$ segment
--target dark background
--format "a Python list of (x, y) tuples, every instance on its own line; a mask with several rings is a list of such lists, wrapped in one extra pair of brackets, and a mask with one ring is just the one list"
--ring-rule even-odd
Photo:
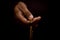
[[(19, 23), (17, 23), (16, 19), (15, 21), (14, 13), (13, 9), (15, 5), (20, 1), (18, 0), (2, 0), (1, 2), (0, 0), (1, 4), (1, 8), (0, 6), (1, 10), (1, 14), (0, 12), (1, 16), (1, 20), (0, 18), (1, 22), (0, 20), (1, 26), (1, 34), (2, 36), (1, 37), (7, 39), (14, 39), (18, 40), (20, 38), (18, 36), (19, 32), (17, 31), (19, 28)], [(48, 0), (19, 0), (22, 1), (25, 3), (26, 3), (26, 4), (28, 8), (34, 16), (41, 16), (42, 18), (39, 22), (38, 24), (40, 25), (36, 28), (35, 29), (34, 36), (36, 36), (35, 39), (40, 40), (44, 40), (49, 38), (49, 33), (48, 20)], [(24, 35), (23, 39), (25, 37)], [(22, 30), (23, 30), (23, 29), (22, 28)], [(26, 32), (26, 29), (25, 30)], [(23, 35), (23, 34), (22, 33), (22, 35)], [(10, 38), (10, 36), (11, 36), (11, 37)], [(5, 38), (5, 37), (6, 37), (7, 38)]]

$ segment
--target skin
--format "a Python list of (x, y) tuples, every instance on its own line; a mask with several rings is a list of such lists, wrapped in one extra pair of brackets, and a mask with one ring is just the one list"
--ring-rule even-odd
[(24, 2), (20, 2), (15, 6), (14, 11), (16, 16), (22, 23), (27, 24), (32, 23), (33, 24), (37, 24), (38, 22), (41, 18), (40, 16), (36, 17), (35, 18), (32, 14), (28, 9), (25, 3)]

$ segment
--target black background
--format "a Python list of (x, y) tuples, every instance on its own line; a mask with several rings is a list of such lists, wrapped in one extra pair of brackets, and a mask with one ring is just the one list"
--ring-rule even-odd
[[(1, 20), (0, 18), (1, 22), (0, 20), (1, 26), (1, 34), (2, 36), (1, 37), (7, 39), (14, 39), (18, 40), (20, 38), (16, 38), (19, 37), (15, 35), (19, 34), (17, 31), (19, 27), (18, 28), (19, 24), (17, 27), (16, 23), (17, 25), (15, 18), (14, 17), (14, 13), (13, 9), (15, 5), (20, 1), (18, 0), (2, 0), (1, 5), (0, 9), (1, 7), (1, 14), (0, 12), (1, 16)], [(49, 35), (49, 33), (48, 35), (49, 31), (48, 28), (49, 30), (48, 23), (48, 0), (23, 0), (21, 1), (25, 2), (28, 8), (34, 16), (41, 16), (42, 18), (39, 22), (38, 24), (40, 25), (36, 28), (34, 35), (35, 34), (34, 36), (36, 36), (36, 39), (39, 40), (43, 40), (48, 39)], [(26, 30), (25, 29), (25, 31), (26, 31)], [(22, 35), (23, 35), (23, 34), (22, 33)], [(11, 37), (10, 38), (10, 36), (11, 36)], [(7, 38), (5, 38), (5, 37), (6, 37)]]

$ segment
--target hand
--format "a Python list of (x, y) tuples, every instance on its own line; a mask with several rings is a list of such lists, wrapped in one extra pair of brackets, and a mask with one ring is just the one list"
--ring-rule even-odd
[[(37, 24), (38, 22), (41, 18), (39, 15), (39, 17), (35, 17), (34, 19), (34, 17), (31, 12), (30, 12), (25, 4), (26, 3), (20, 2), (15, 6), (14, 10), (16, 17), (24, 24), (28, 24), (32, 23), (33, 24)], [(27, 17), (27, 18), (26, 19), (26, 17)]]

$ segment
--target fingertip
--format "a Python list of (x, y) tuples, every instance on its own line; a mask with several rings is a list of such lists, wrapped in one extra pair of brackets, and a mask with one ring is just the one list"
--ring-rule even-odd
[(34, 16), (33, 18), (33, 15), (30, 15), (28, 18), (30, 21), (33, 20)]
[(33, 22), (38, 21), (41, 19), (41, 16), (36, 17), (34, 18)]
[(41, 16), (39, 16), (37, 17), (41, 19)]

